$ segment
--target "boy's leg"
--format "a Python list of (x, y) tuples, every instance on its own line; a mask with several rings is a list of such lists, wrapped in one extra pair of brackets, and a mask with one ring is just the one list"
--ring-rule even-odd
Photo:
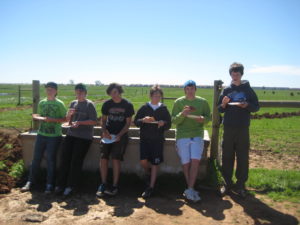
[(47, 184), (53, 186), (55, 181), (56, 160), (56, 156), (57, 150), (61, 142), (61, 136), (57, 137), (48, 137), (46, 149), (47, 161)]
[(199, 164), (202, 156), (204, 145), (204, 143), (203, 138), (197, 137), (195, 137), (191, 139), (191, 164), (189, 180), (189, 188), (194, 188), (195, 183), (197, 178), (199, 168)]
[(177, 152), (180, 158), (183, 169), (183, 171), (187, 185), (188, 187), (189, 185), (189, 176), (191, 163), (191, 159), (190, 142), (189, 144), (190, 140), (189, 138), (181, 138), (183, 139), (178, 139), (176, 142), (176, 146)]
[(71, 136), (66, 136), (63, 142), (62, 151), (60, 155), (61, 158), (59, 168), (57, 181), (57, 185), (56, 186), (60, 187), (64, 187), (69, 174), (71, 161), (73, 152), (74, 140), (75, 139)]
[(72, 188), (76, 186), (79, 182), (82, 170), (83, 163), (86, 155), (92, 142), (92, 140), (77, 138), (76, 137), (74, 141), (73, 152), (72, 157), (70, 170), (68, 178), (67, 186)]
[(46, 137), (39, 135), (37, 135), (37, 136), (34, 149), (34, 154), (30, 170), (28, 181), (32, 183), (34, 183), (38, 172), (40, 167), (40, 164), (42, 160), (46, 146)]
[(237, 158), (237, 163), (236, 174), (237, 182), (236, 184), (237, 188), (243, 189), (245, 188), (245, 184), (248, 178), (249, 164), (249, 149), (250, 145), (249, 136), (249, 131), (248, 126), (247, 128), (243, 128), (239, 129), (239, 134), (237, 142), (236, 150)]
[(232, 186), (233, 182), (232, 181), (232, 177), (234, 165), (235, 155), (235, 145), (234, 140), (235, 142), (236, 136), (235, 138), (236, 133), (234, 128), (224, 127), (223, 139), (222, 148), (222, 173), (225, 180), (226, 184), (228, 187)]

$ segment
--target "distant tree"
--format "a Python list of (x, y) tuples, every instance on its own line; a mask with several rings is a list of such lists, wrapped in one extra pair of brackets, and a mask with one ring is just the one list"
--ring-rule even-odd
[(294, 96), (294, 93), (292, 92), (291, 91), (290, 96)]
[(95, 82), (96, 87), (97, 86), (102, 86), (103, 84), (101, 81), (97, 80)]
[(275, 91), (272, 91), (272, 94), (275, 94)]
[(75, 85), (73, 84), (75, 83), (73, 79), (70, 79), (69, 82), (71, 85)]

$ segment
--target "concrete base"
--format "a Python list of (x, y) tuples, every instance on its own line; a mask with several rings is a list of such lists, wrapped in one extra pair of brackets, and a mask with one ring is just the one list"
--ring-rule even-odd
[[(138, 129), (134, 128), (130, 128), (129, 135), (130, 139), (124, 156), (124, 160), (121, 165), (121, 171), (127, 173), (136, 173), (140, 176), (143, 172), (139, 162), (140, 161), (139, 144), (139, 136)], [(175, 142), (175, 130), (171, 130), (166, 132), (166, 140), (164, 146), (164, 162), (160, 166), (159, 173), (178, 173), (182, 171), (182, 167), (178, 156), (176, 151)], [(100, 152), (99, 145), (101, 139), (100, 136), (94, 136), (93, 142), (86, 156), (84, 161), (83, 170), (91, 171), (95, 172), (95, 171), (99, 170), (99, 166)], [(20, 135), (23, 148), (23, 157), (26, 169), (30, 166), (33, 157), (34, 145), (37, 133), (33, 132), (27, 132)], [(199, 178), (203, 178), (206, 174), (207, 162), (207, 150), (210, 142), (207, 130), (205, 132), (205, 146), (202, 159), (200, 163), (199, 174)], [(95, 126), (95, 135), (101, 135), (101, 128)], [(41, 167), (46, 168), (46, 161), (45, 158), (42, 162)], [(58, 152), (58, 157), (61, 150), (61, 145)], [(58, 163), (59, 165), (59, 156), (58, 158)]]

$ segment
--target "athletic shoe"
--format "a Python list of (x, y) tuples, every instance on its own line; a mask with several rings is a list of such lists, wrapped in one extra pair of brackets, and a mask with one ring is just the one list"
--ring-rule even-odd
[(194, 202), (195, 200), (193, 189), (187, 188), (189, 189), (186, 189), (183, 194), (183, 195), (186, 199)]
[(147, 187), (143, 193), (142, 194), (143, 199), (144, 198), (148, 198), (151, 197), (152, 193), (153, 193), (154, 189), (150, 187), (148, 187), (148, 189)]
[(234, 187), (233, 192), (236, 194), (240, 197), (244, 199), (247, 197), (247, 193), (248, 194), (246, 189), (244, 188), (235, 188)]
[(30, 181), (26, 182), (26, 184), (21, 188), (21, 192), (25, 192), (30, 191), (31, 187), (31, 182)]
[(193, 192), (194, 202), (197, 202), (201, 200), (201, 197), (199, 196), (199, 192), (198, 192), (193, 189), (192, 188)]
[(66, 187), (68, 188), (65, 188), (64, 193), (63, 192), (64, 197), (67, 197), (72, 195), (73, 191), (74, 190), (70, 187)]
[(116, 186), (112, 186), (112, 188), (107, 189), (103, 192), (106, 194), (111, 196), (115, 196), (118, 192), (118, 187)]
[(51, 194), (53, 191), (53, 185), (51, 184), (47, 184), (46, 187), (45, 192), (43, 193), (47, 194)]
[(97, 191), (96, 194), (97, 197), (102, 197), (106, 194), (104, 193), (106, 189), (106, 184), (102, 183), (104, 184), (102, 184), (99, 186)]
[(54, 192), (56, 195), (61, 195), (64, 191), (63, 187), (59, 186), (56, 186)]

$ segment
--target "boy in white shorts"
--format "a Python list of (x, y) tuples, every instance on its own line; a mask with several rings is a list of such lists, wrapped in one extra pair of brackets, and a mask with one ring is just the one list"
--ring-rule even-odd
[(172, 121), (176, 126), (176, 141), (177, 151), (181, 161), (183, 167), (183, 171), (187, 184), (187, 188), (183, 194), (187, 199), (196, 202), (201, 200), (198, 192), (194, 190), (194, 186), (198, 175), (199, 163), (201, 159), (204, 144), (203, 140), (204, 130), (203, 126), (210, 120), (210, 109), (207, 101), (203, 98), (196, 96), (196, 84), (193, 80), (188, 80), (184, 85), (185, 96), (179, 98), (175, 101), (172, 112)]

